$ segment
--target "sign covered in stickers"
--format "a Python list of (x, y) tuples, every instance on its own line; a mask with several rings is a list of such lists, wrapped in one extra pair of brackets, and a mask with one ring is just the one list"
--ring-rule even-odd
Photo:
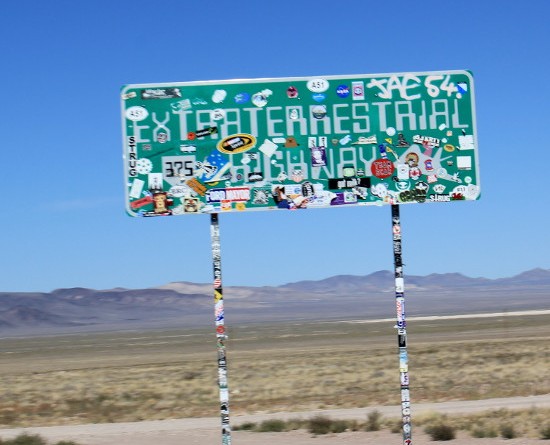
[(480, 197), (473, 77), (469, 71), (438, 72), (190, 82), (166, 84), (126, 85), (121, 92), (127, 212), (133, 216), (151, 216), (256, 210), (322, 208), (355, 205), (395, 204), (476, 200)]

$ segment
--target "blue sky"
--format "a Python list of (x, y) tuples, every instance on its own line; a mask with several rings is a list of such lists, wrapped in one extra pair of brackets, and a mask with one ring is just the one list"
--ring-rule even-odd
[[(303, 0), (211, 2), (173, 1), (53, 1), (5, 0), (0, 4), (1, 79), (0, 142), (3, 187), (0, 291), (40, 291), (79, 286), (101, 289), (116, 287), (141, 288), (177, 281), (211, 282), (212, 274), (208, 215), (159, 218), (131, 218), (125, 213), (119, 90), (125, 84), (250, 78), (417, 72), (468, 69), (474, 73), (482, 197), (480, 201), (402, 205), (404, 276), (451, 272), (494, 278), (513, 275), (537, 267), (550, 268), (550, 239), (547, 228), (550, 212), (544, 164), (550, 152), (549, 126), (550, 2), (543, 0), (510, 1), (466, 0), (461, 2), (413, 1), (378, 2), (357, 0), (335, 2)], [(256, 212), (220, 215), (223, 285), (271, 285), (343, 274), (362, 275), (393, 267), (390, 208), (386, 206), (280, 212)]]

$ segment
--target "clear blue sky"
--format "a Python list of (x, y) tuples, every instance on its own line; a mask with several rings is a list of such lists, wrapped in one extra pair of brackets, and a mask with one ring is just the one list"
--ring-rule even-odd
[[(468, 68), (474, 73), (482, 196), (479, 201), (402, 205), (404, 275), (420, 275), (450, 272), (493, 278), (509, 276), (537, 267), (550, 268), (548, 175), (544, 167), (550, 154), (550, 84), (547, 77), (550, 70), (550, 1), (466, 0), (459, 2), (397, 0), (393, 2), (304, 0), (252, 1), (81, 1), (4, 0), (0, 3), (1, 89), (0, 113), (2, 182), (0, 291), (41, 291), (78, 286), (105, 289), (113, 287), (141, 288), (177, 281), (212, 282), (209, 216), (178, 216), (163, 218), (131, 218), (125, 213), (119, 90), (124, 84), (253, 78), (442, 71)], [(365, 275), (375, 271), (393, 268), (390, 208), (386, 206), (282, 212), (257, 212), (220, 215), (224, 285), (270, 285), (342, 274)]]

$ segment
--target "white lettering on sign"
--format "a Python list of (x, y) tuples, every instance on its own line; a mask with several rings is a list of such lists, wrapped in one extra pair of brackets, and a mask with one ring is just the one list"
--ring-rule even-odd
[(134, 121), (132, 126), (133, 130), (133, 134), (135, 138), (135, 142), (138, 143), (146, 143), (152, 141), (149, 139), (142, 138), (141, 134), (142, 130), (146, 130), (150, 129), (150, 126), (144, 125), (138, 125), (136, 121)]
[(244, 188), (228, 188), (224, 191), (226, 191), (226, 199), (228, 200), (240, 202), (248, 201), (250, 198), (250, 188), (246, 188), (242, 187)]
[[(334, 133), (339, 134), (346, 134), (350, 132), (349, 123), (343, 123), (343, 121), (349, 121), (350, 119), (344, 112), (342, 116), (339, 116), (339, 108), (348, 108), (348, 104), (335, 104), (333, 107), (334, 116), (333, 114), (334, 129)], [(344, 124), (348, 128), (342, 128)], [(343, 110), (346, 111), (348, 110)]]
[(157, 124), (153, 131), (153, 140), (156, 141), (158, 140), (158, 135), (161, 130), (167, 134), (167, 141), (171, 141), (171, 136), (170, 138), (171, 132), (166, 126), (170, 119), (170, 115), (167, 111), (165, 114), (165, 119), (162, 121), (157, 120), (156, 112), (155, 114), (153, 111), (152, 115), (152, 119), (155, 124)]
[[(370, 132), (370, 118), (368, 115), (369, 107), (367, 103), (354, 103), (352, 106), (352, 127), (354, 133)], [(364, 112), (362, 113), (357, 109), (364, 108)], [(359, 124), (363, 120), (363, 125)]]
[(239, 109), (225, 109), (225, 117), (221, 125), (221, 130), (222, 135), (238, 134), (240, 133), (239, 129), (240, 125), (240, 116)]
[(365, 86), (370, 89), (375, 88), (377, 97), (385, 99), (393, 99), (394, 90), (398, 92), (401, 99), (414, 100), (422, 97), (419, 93), (411, 95), (409, 90), (414, 90), (421, 86), (421, 82), (418, 77), (410, 74), (406, 74), (402, 76), (393, 75), (388, 78), (380, 79), (373, 79)]
[(207, 194), (207, 198), (209, 202), (219, 202), (223, 200), (225, 200), (225, 190), (221, 189), (212, 189), (214, 190), (210, 190)]
[[(432, 97), (438, 97), (441, 92), (442, 91), (446, 92), (448, 97), (457, 92), (457, 89), (454, 83), (450, 82), (450, 75), (442, 76), (444, 75), (431, 75), (426, 77), (424, 84), (426, 88), (427, 93)], [(433, 83), (439, 83), (436, 85)]]
[(278, 115), (281, 116), (282, 107), (269, 107), (266, 109), (268, 132), (269, 136), (283, 136), (285, 135), (283, 131), (277, 132), (275, 128), (276, 124), (280, 126), (282, 131), (282, 123), (284, 123), (284, 119), (278, 119), (274, 117), (275, 111), (279, 112)]
[[(395, 110), (396, 128), (408, 128), (411, 130), (416, 130), (417, 122), (416, 114), (412, 110), (412, 102), (408, 101), (395, 101)], [(407, 121), (407, 126), (404, 125), (406, 119)]]
[[(213, 133), (208, 136), (212, 139), (224, 138), (233, 134), (250, 134), (257, 137), (261, 134), (266, 137), (273, 138), (287, 136), (308, 134), (312, 136), (331, 134), (365, 133), (378, 130), (372, 126), (372, 122), (377, 122), (381, 132), (393, 127), (396, 131), (438, 129), (441, 124), (451, 128), (467, 128), (467, 123), (462, 125), (458, 99), (446, 99), (430, 100), (401, 100), (393, 102), (383, 102), (343, 104), (334, 104), (327, 107), (327, 114), (321, 120), (311, 116), (311, 107), (305, 114), (302, 106), (251, 108), (226, 110), (226, 118), (219, 128), (219, 134)], [(181, 139), (186, 140), (189, 132), (215, 125), (211, 120), (212, 110), (200, 110), (193, 112), (187, 110), (176, 113)], [(137, 142), (149, 142), (143, 136), (150, 127), (138, 125), (133, 121), (134, 132)], [(153, 132), (153, 139), (162, 128), (166, 132), (169, 114), (166, 114), (162, 122), (155, 117), (156, 126)], [(297, 110), (298, 118), (291, 118), (290, 110)]]
[(206, 197), (208, 202), (212, 203), (224, 201), (245, 202), (250, 199), (250, 189), (246, 187), (236, 187), (234, 188), (216, 189), (212, 189), (208, 191)]

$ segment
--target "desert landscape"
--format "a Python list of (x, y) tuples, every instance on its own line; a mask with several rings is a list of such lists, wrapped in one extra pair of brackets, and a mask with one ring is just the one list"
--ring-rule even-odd
[[(0, 438), (10, 438), (25, 431), (39, 433), (52, 440), (71, 439), (82, 445), (163, 443), (220, 444), (220, 433), (215, 335), (207, 328), (174, 329), (71, 334), (32, 337), (3, 337), (1, 351)], [(266, 323), (250, 323), (229, 327), (228, 352), (228, 377), (233, 442), (246, 445), (263, 441), (296, 445), (327, 443), (402, 443), (400, 431), (398, 349), (392, 320), (349, 320)], [(550, 328), (546, 310), (471, 317), (439, 316), (410, 318), (408, 329), (411, 383), (413, 443), (430, 443), (429, 426), (445, 424), (457, 431), (453, 443), (512, 444), (540, 443), (542, 431), (548, 429), (550, 382), (548, 374)], [(331, 419), (331, 425), (345, 420), (344, 431), (317, 435), (308, 431), (308, 419), (321, 415)], [(283, 432), (272, 431), (258, 432), (265, 420), (284, 422)], [(377, 431), (365, 431), (369, 413), (378, 412)], [(474, 401), (467, 409), (460, 405), (459, 401)], [(513, 438), (503, 438), (511, 426)]]

